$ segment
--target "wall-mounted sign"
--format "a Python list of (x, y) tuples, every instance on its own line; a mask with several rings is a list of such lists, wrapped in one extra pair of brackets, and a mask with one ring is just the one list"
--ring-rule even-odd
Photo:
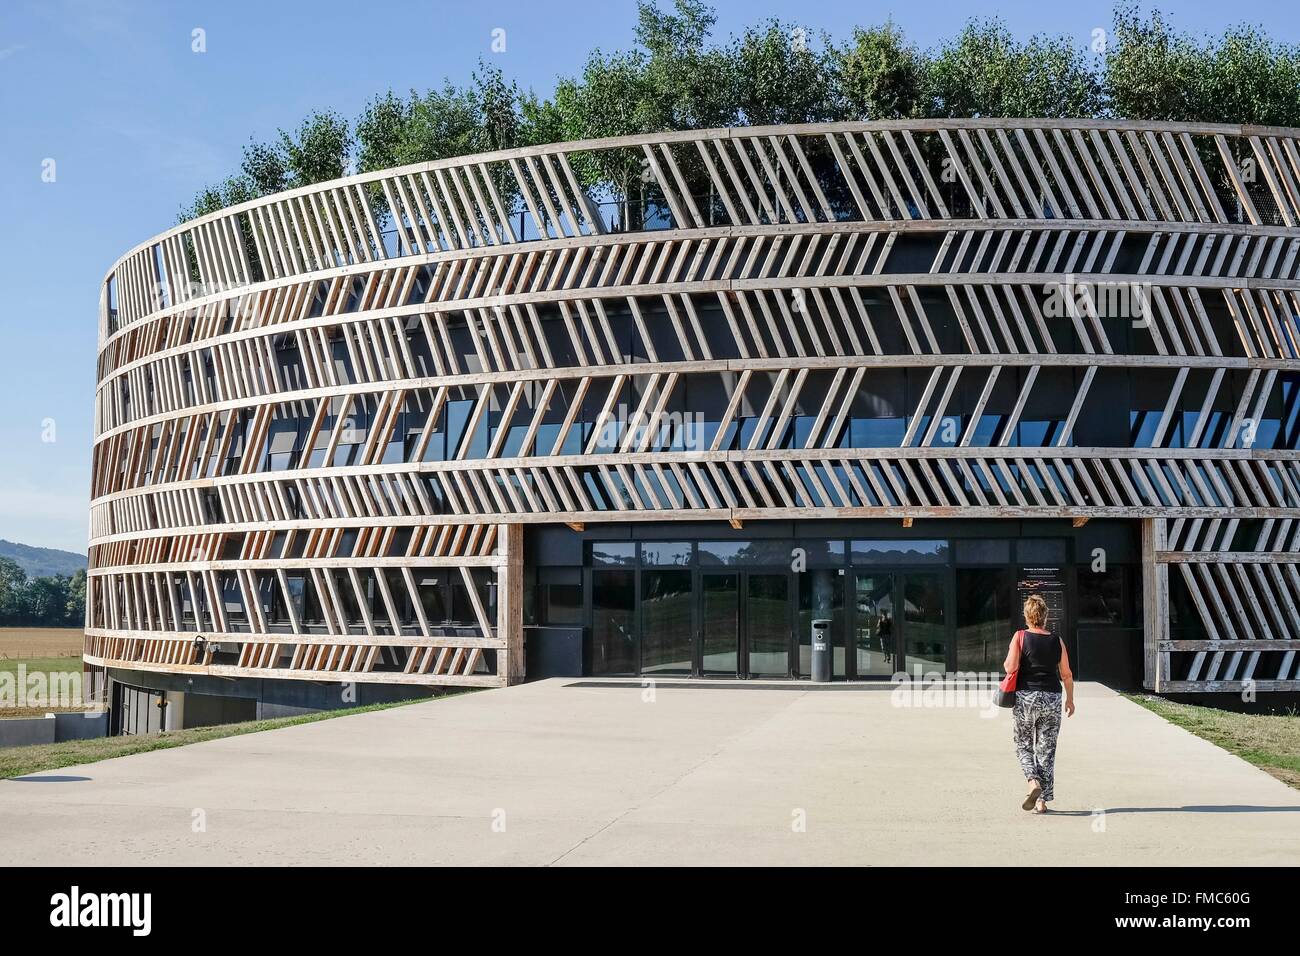
[[(1059, 567), (1023, 567), (1018, 570), (1017, 591), (1021, 603), (1032, 594), (1038, 594), (1046, 601), (1049, 613), (1048, 629), (1062, 636), (1066, 631), (1065, 610), (1065, 593), (1064, 570)], [(1025, 625), (1022, 618), (1021, 625)]]

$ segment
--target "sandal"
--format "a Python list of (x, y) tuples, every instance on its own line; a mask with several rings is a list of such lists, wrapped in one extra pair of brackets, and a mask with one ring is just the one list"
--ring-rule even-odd
[(1027, 811), (1034, 810), (1039, 797), (1042, 791), (1041, 785), (1036, 783), (1026, 796), (1022, 804), (1022, 809)]
[(1046, 804), (1039, 800), (1032, 811), (1036, 814), (1045, 815), (1048, 811)]

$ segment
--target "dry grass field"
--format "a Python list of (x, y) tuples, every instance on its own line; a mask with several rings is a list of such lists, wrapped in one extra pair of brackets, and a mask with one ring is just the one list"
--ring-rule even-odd
[(78, 657), (82, 654), (83, 631), (79, 628), (2, 627), (0, 631), (0, 659), (18, 659), (64, 657)]

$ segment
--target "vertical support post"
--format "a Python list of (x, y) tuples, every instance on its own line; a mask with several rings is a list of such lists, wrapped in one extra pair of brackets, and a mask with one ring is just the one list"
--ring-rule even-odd
[(497, 613), (497, 634), (507, 642), (505, 648), (498, 652), (498, 675), (509, 685), (522, 682), (525, 676), (525, 666), (523, 624), (523, 526), (519, 524), (503, 524), (498, 526), (497, 546), (504, 561), (497, 569), (498, 592)]
[[(94, 618), (95, 582), (95, 576), (88, 573), (86, 577), (86, 584), (85, 603), (83, 623), (83, 627), (87, 629), (97, 627), (98, 625)], [(83, 642), (83, 654), (84, 652), (84, 640)]]
[(1143, 596), (1144, 688), (1159, 692), (1163, 680), (1168, 678), (1169, 654), (1160, 652), (1159, 643), (1168, 639), (1169, 604), (1168, 565), (1159, 561), (1157, 555), (1167, 548), (1166, 518), (1143, 518), (1141, 522), (1141, 539)]

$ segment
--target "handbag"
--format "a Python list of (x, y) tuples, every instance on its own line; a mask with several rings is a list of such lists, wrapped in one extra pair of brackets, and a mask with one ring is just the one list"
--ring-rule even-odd
[[(1016, 693), (1017, 678), (1019, 667), (1010, 671), (999, 684), (999, 687), (994, 696), (995, 703), (998, 707), (1009, 708), (1014, 708)], [(1023, 656), (1023, 630), (1018, 630), (1015, 635), (1018, 650)]]

